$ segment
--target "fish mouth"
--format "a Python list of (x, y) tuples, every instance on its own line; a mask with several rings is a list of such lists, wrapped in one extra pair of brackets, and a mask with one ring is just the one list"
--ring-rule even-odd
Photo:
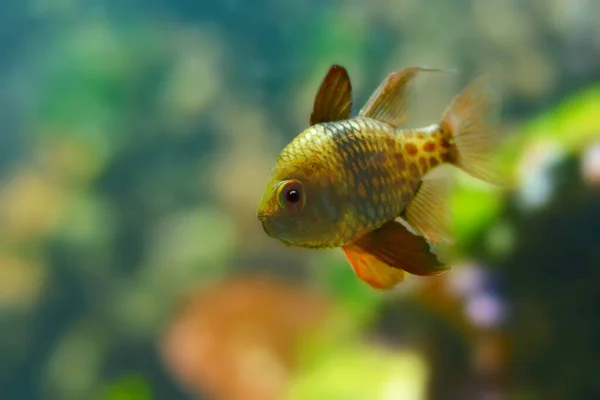
[(285, 233), (286, 229), (282, 224), (271, 218), (271, 216), (263, 214), (259, 214), (258, 218), (261, 222), (262, 227), (265, 233), (269, 236), (276, 239), (281, 240), (285, 242), (289, 242), (285, 238)]
[(258, 211), (257, 215), (257, 219), (261, 222), (263, 229), (267, 235), (272, 236), (272, 234), (276, 226), (276, 225), (273, 220), (271, 215), (265, 212)]
[(274, 206), (261, 204), (256, 211), (256, 215), (258, 220), (262, 222), (265, 222), (271, 220), (277, 219), (277, 210), (273, 207)]
[(271, 221), (267, 220), (261, 220), (261, 224), (264, 231), (267, 235), (273, 237), (274, 233), (274, 226)]
[(276, 239), (288, 246), (293, 246), (294, 244), (293, 240), (288, 239), (284, 229), (281, 225), (276, 222), (272, 220), (267, 220), (262, 223), (263, 230), (270, 238)]
[(257, 212), (257, 219), (262, 222), (265, 222), (272, 218), (272, 214), (271, 210), (261, 207)]

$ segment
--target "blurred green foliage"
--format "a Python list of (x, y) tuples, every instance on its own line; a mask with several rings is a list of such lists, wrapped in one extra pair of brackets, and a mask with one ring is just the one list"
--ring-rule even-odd
[(408, 353), (390, 354), (389, 350), (379, 350), (372, 347), (357, 347), (335, 352), (326, 353), (323, 362), (316, 368), (305, 374), (299, 374), (295, 384), (290, 390), (289, 399), (302, 399), (319, 398), (355, 400), (369, 398), (424, 398), (424, 392), (423, 387), (426, 380), (426, 371), (425, 362), (418, 355)]
[(105, 400), (150, 400), (153, 398), (147, 383), (146, 383), (144, 379), (136, 375), (132, 375), (121, 378), (110, 385), (106, 388), (103, 396), (100, 396), (100, 399)]

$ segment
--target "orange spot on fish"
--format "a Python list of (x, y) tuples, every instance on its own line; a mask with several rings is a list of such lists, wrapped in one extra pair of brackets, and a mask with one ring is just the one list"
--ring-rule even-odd
[(447, 137), (447, 132), (449, 132), (450, 128), (447, 121), (441, 121), (443, 122), (439, 125), (439, 129), (438, 130), (441, 135), (445, 137), (446, 135)]
[(426, 158), (422, 156), (421, 158), (420, 156), (419, 162), (422, 169), (425, 169), (427, 167), (428, 163)]
[(452, 157), (450, 153), (448, 152), (441, 154), (442, 161), (443, 160), (445, 162), (450, 162), (452, 161)]
[(424, 139), (424, 134), (419, 132), (419, 133), (416, 134), (416, 137), (421, 140)]
[(424, 144), (423, 149), (427, 152), (433, 152), (435, 149), (435, 143), (431, 142), (428, 142)]
[(430, 167), (432, 168), (438, 165), (439, 163), (439, 162), (435, 157), (431, 157), (433, 158), (430, 158)]
[(408, 143), (406, 144), (405, 145), (405, 149), (408, 154), (413, 155), (417, 153), (418, 152), (418, 148), (412, 143)]
[(442, 139), (440, 143), (443, 148), (447, 149), (451, 147), (451, 146), (450, 142), (446, 139), (444, 139), (446, 138)]
[(396, 154), (395, 156), (395, 160), (397, 165), (399, 169), (403, 169), (406, 167), (406, 163), (403, 155), (401, 154)]
[(419, 176), (419, 171), (417, 166), (415, 163), (411, 163), (409, 167), (409, 171), (413, 178)]

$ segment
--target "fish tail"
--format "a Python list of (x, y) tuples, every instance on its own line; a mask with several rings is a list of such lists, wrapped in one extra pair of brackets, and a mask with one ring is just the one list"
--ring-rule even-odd
[(492, 164), (492, 156), (499, 143), (498, 130), (496, 126), (498, 106), (498, 98), (491, 85), (489, 76), (485, 74), (480, 76), (471, 83), (456, 96), (446, 110), (439, 125), (443, 135), (450, 145), (447, 161), (457, 166), (475, 178), (497, 185), (505, 184)]

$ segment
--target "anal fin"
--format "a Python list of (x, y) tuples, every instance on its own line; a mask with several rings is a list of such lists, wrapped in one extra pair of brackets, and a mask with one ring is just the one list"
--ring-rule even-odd
[(367, 252), (356, 244), (350, 244), (343, 247), (344, 252), (352, 267), (357, 276), (372, 287), (376, 289), (389, 290), (404, 280), (405, 274), (403, 270), (394, 268), (383, 262)]
[(449, 231), (449, 216), (450, 212), (449, 203), (449, 179), (441, 171), (452, 167), (446, 166), (439, 166), (424, 177), (418, 190), (415, 196), (408, 205), (405, 211), (405, 219), (413, 228), (419, 232), (429, 241), (433, 243), (452, 243), (453, 239)]
[(421, 276), (429, 276), (439, 274), (451, 269), (451, 268), (440, 261), (436, 255), (431, 252), (429, 243), (423, 237), (415, 235), (410, 232), (400, 223), (396, 221), (391, 221), (379, 228), (359, 238), (354, 244), (359, 247), (366, 253), (371, 255), (388, 266), (406, 271), (411, 274)]

